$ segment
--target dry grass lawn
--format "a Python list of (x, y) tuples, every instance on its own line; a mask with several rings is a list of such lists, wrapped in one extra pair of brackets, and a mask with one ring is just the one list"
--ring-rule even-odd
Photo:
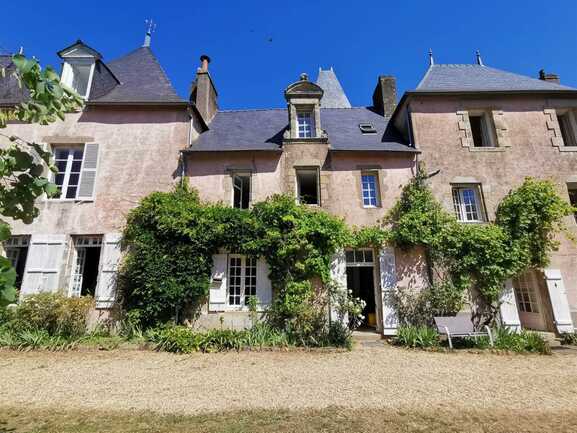
[(181, 355), (134, 351), (46, 353), (0, 351), (0, 432), (256, 432), (304, 432), (315, 431), (338, 432), (577, 432), (577, 355), (509, 355), (421, 352), (383, 346), (356, 349), (351, 352), (257, 352)]

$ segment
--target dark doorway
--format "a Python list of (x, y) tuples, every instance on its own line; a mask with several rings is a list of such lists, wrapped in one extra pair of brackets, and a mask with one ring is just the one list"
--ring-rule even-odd
[(85, 296), (87, 295), (94, 296), (97, 283), (100, 257), (101, 251), (101, 247), (90, 247), (84, 248), (85, 252), (85, 259), (84, 268), (82, 274), (82, 281), (81, 296)]
[(354, 267), (347, 267), (347, 288), (352, 291), (352, 296), (362, 299), (366, 304), (363, 313), (364, 318), (362, 325), (365, 327), (376, 328), (376, 315), (375, 300), (373, 266), (356, 266)]

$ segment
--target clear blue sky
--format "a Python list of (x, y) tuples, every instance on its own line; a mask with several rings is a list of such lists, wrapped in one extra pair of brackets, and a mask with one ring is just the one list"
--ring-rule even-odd
[(381, 74), (397, 75), (399, 94), (416, 86), (428, 66), (427, 51), (432, 47), (436, 63), (473, 63), (475, 49), (480, 49), (486, 65), (535, 77), (541, 67), (559, 74), (563, 84), (577, 87), (577, 0), (561, 0), (551, 3), (531, 0), (466, 2), (462, 1), (273, 1), (151, 1), (129, 2), (100, 0), (96, 2), (81, 2), (70, 8), (62, 3), (3, 1), (0, 33), (0, 49), (15, 51), (22, 45), (27, 55), (34, 55), (46, 64), (59, 65), (55, 52), (80, 38), (103, 54), (105, 62), (141, 46), (145, 31), (144, 18), (151, 18), (158, 24), (152, 40), (152, 48), (181, 96), (186, 97), (200, 55), (206, 52), (212, 59), (210, 70), (219, 92), (219, 105), (223, 109), (283, 107), (283, 89), (305, 71), (315, 80), (319, 66), (326, 68), (333, 66), (353, 106), (369, 105), (377, 76)]

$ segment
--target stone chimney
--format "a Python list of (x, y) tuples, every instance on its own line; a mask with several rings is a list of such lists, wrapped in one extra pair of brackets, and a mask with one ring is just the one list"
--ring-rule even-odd
[(560, 78), (557, 74), (551, 73), (547, 73), (542, 68), (539, 72), (539, 79), (544, 81), (551, 82), (558, 84), (560, 84)]
[(373, 94), (373, 105), (377, 110), (380, 113), (386, 117), (390, 117), (393, 113), (397, 105), (396, 84), (396, 80), (394, 76), (379, 76), (377, 84)]
[(196, 107), (206, 123), (208, 124), (212, 119), (218, 110), (217, 99), (218, 95), (213, 82), (208, 71), (209, 67), (210, 59), (207, 55), (202, 55), (200, 58), (201, 65), (197, 70), (196, 78), (192, 86), (190, 100)]

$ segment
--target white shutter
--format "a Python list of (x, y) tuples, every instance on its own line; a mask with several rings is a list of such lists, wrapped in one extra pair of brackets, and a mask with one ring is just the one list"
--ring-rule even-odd
[(571, 333), (575, 331), (571, 316), (563, 279), (560, 270), (554, 269), (545, 269), (544, 272), (546, 278), (546, 282), (553, 312), (554, 323), (559, 333)]
[(521, 330), (521, 325), (518, 308), (515, 294), (511, 278), (505, 282), (504, 289), (501, 295), (500, 305), (501, 325), (515, 332)]
[(64, 264), (64, 256), (66, 244), (66, 235), (31, 235), (26, 266), (24, 273), (21, 289), (21, 296), (43, 292), (56, 292), (59, 288), (61, 270)]
[(211, 276), (209, 295), (209, 311), (224, 311), (226, 302), (227, 290), (227, 280), (228, 258), (228, 254), (215, 254), (213, 257), (213, 266)]
[(383, 335), (395, 335), (396, 333), (398, 322), (397, 315), (392, 298), (395, 290), (397, 281), (396, 276), (395, 252), (393, 247), (386, 247), (381, 249), (379, 257), (380, 273), (380, 279), (382, 299), (383, 321)]
[(96, 178), (98, 159), (99, 145), (95, 143), (85, 143), (83, 162), (82, 165), (82, 170), (77, 198), (80, 200), (93, 200), (94, 198)]
[(272, 298), (272, 289), (271, 282), (269, 278), (269, 269), (268, 265), (266, 261), (263, 257), (259, 257), (257, 261), (257, 283), (256, 294), (260, 305), (263, 307), (270, 305)]
[[(331, 264), (331, 276), (334, 281), (338, 286), (340, 290), (347, 290), (346, 258), (345, 250), (343, 250), (336, 253), (333, 257)], [(330, 316), (331, 320), (338, 320), (338, 315), (334, 307), (331, 304)], [(344, 317), (343, 320), (348, 323), (348, 317)]]
[(111, 308), (115, 301), (116, 297), (116, 277), (121, 255), (120, 245), (121, 237), (121, 233), (106, 233), (103, 238), (101, 255), (100, 260), (99, 273), (95, 296), (96, 298), (96, 308)]

